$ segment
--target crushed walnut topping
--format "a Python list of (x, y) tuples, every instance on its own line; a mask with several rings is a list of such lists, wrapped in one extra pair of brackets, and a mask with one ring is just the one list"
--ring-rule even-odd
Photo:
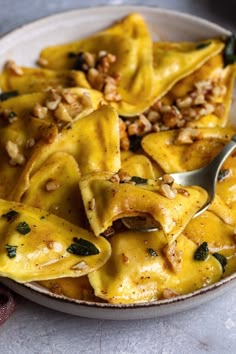
[(201, 138), (201, 134), (198, 129), (188, 127), (186, 128), (180, 129), (176, 138), (174, 142), (176, 144), (182, 145), (183, 144), (191, 144), (195, 141)]
[(27, 139), (27, 140), (25, 145), (26, 149), (32, 148), (35, 144), (36, 143), (34, 138), (31, 138)]
[(167, 174), (164, 174), (160, 179), (161, 182), (160, 187), (160, 193), (165, 197), (169, 199), (173, 199), (176, 197), (177, 193), (177, 191), (173, 184), (174, 184), (174, 178), (171, 176)]
[(50, 113), (50, 117), (54, 119), (56, 123), (58, 128), (61, 129), (66, 126), (74, 120), (85, 108), (87, 109), (92, 108), (92, 103), (91, 98), (88, 92), (83, 92), (81, 96), (78, 96), (74, 93), (67, 89), (57, 88), (52, 88), (50, 87), (46, 90), (47, 96), (44, 104), (38, 103), (35, 105), (32, 113), (35, 118), (43, 119), (47, 117), (48, 113)]
[(25, 162), (25, 157), (21, 154), (19, 150), (19, 146), (15, 143), (9, 140), (8, 140), (6, 144), (6, 150), (10, 158), (10, 159), (9, 163), (14, 166), (17, 165), (23, 165)]
[(52, 178), (51, 178), (49, 179), (48, 179), (45, 185), (45, 187), (46, 191), (51, 192), (56, 190), (60, 187), (60, 183), (56, 180)]
[(63, 103), (59, 103), (57, 107), (54, 112), (54, 114), (55, 118), (61, 122), (69, 123), (72, 122), (72, 118), (68, 111)]
[(48, 111), (48, 108), (44, 106), (42, 106), (42, 105), (38, 103), (34, 106), (33, 111), (33, 115), (38, 118), (41, 119), (45, 119), (47, 115)]
[(61, 101), (62, 97), (61, 96), (56, 89), (50, 89), (48, 92), (48, 97), (46, 101), (46, 107), (51, 111), (57, 110), (56, 109)]
[(111, 182), (114, 183), (120, 183), (120, 178), (118, 173), (116, 174), (114, 174), (110, 179)]
[(73, 270), (77, 270), (81, 271), (86, 269), (88, 266), (86, 262), (84, 261), (80, 261), (82, 262), (77, 263), (70, 268)]
[(160, 193), (165, 197), (169, 199), (174, 199), (176, 196), (177, 192), (175, 188), (172, 188), (172, 186), (166, 183), (162, 183), (160, 186)]
[(37, 64), (42, 67), (47, 67), (48, 65), (48, 60), (44, 58), (40, 58), (37, 60)]
[(118, 174), (120, 179), (120, 183), (125, 183), (130, 182), (131, 178), (131, 177), (127, 172), (122, 169), (121, 168), (118, 172)]
[(128, 151), (130, 147), (130, 142), (126, 128), (127, 128), (126, 124), (120, 117), (119, 122), (120, 139), (120, 144), (121, 150)]
[(169, 288), (165, 288), (163, 291), (162, 295), (163, 299), (168, 299), (178, 296), (179, 294), (175, 291)]
[(121, 97), (117, 90), (120, 79), (120, 73), (110, 73), (110, 68), (112, 64), (116, 62), (117, 59), (116, 56), (111, 53), (104, 51), (100, 51), (96, 54), (88, 52), (73, 53), (69, 53), (69, 57), (75, 60), (74, 70), (80, 70), (84, 72), (88, 81), (93, 88), (100, 91), (104, 93), (104, 96), (107, 101), (119, 102), (121, 99)]
[[(163, 131), (172, 129), (189, 128), (192, 126), (192, 122), (196, 121), (202, 117), (208, 115), (213, 114), (218, 117), (222, 117), (225, 111), (223, 99), (227, 91), (226, 86), (219, 80), (207, 80), (203, 80), (195, 83), (193, 89), (184, 96), (177, 98), (173, 105), (164, 103), (162, 99), (156, 101), (151, 107), (141, 114), (125, 120), (126, 126), (122, 125), (121, 148), (123, 150), (127, 149), (128, 143), (126, 143), (126, 139), (134, 136), (141, 137), (149, 133)], [(193, 135), (194, 129), (192, 132), (180, 133), (184, 134), (177, 139), (177, 143), (191, 143), (193, 139), (198, 138)], [(127, 138), (125, 135), (126, 132)]]
[(186, 197), (189, 197), (190, 195), (190, 194), (186, 189), (182, 188), (177, 188), (177, 193), (178, 193)]
[(15, 75), (18, 76), (22, 76), (24, 74), (23, 69), (19, 66), (12, 60), (8, 61), (7, 61), (5, 65), (5, 68), (10, 71)]
[(166, 259), (166, 260), (174, 272), (178, 272), (181, 270), (182, 266), (182, 256), (183, 252), (177, 248), (177, 242), (175, 241), (163, 247), (162, 252)]

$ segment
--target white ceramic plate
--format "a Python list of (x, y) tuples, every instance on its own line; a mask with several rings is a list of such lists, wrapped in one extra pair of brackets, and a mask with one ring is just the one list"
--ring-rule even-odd
[[(87, 36), (112, 24), (115, 20), (119, 19), (132, 12), (140, 12), (148, 22), (154, 40), (162, 39), (169, 40), (196, 40), (229, 34), (225, 29), (209, 22), (189, 15), (162, 9), (142, 7), (129, 7), (104, 7), (73, 11), (45, 18), (22, 27), (6, 35), (0, 39), (0, 68), (6, 60), (13, 59), (19, 64), (31, 66), (35, 64), (40, 50), (46, 46), (70, 41)], [(214, 284), (193, 293), (171, 299), (142, 304), (126, 305), (117, 305), (88, 302), (70, 299), (51, 293), (46, 289), (36, 284), (21, 285), (7, 279), (1, 279), (2, 282), (21, 295), (37, 303), (56, 310), (80, 316), (103, 319), (125, 320), (156, 317), (178, 312), (192, 308), (212, 299), (236, 285), (236, 273)]]

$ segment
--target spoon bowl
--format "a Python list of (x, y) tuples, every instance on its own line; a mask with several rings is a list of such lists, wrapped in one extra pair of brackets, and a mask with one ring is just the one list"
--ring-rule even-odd
[[(194, 217), (198, 216), (208, 209), (214, 199), (216, 190), (216, 185), (221, 167), (227, 158), (236, 147), (236, 135), (234, 135), (217, 156), (207, 165), (201, 168), (190, 171), (170, 174), (174, 179), (175, 183), (179, 184), (183, 186), (188, 186), (192, 185), (199, 186), (206, 190), (208, 194), (208, 198), (206, 202), (198, 212), (194, 216)], [(156, 231), (160, 229), (155, 225), (154, 221), (145, 220), (145, 218), (141, 218), (137, 223), (137, 217), (128, 217), (122, 219), (123, 224), (129, 229), (143, 231), (143, 232)]]

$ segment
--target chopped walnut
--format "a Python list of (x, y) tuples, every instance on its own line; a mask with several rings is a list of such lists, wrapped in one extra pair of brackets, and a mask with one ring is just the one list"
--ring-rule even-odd
[(119, 178), (120, 178), (120, 182), (125, 183), (126, 181), (126, 183), (130, 181), (131, 179), (131, 178), (127, 172), (122, 169), (121, 168), (118, 172)]
[(25, 157), (19, 152), (19, 148), (17, 144), (9, 140), (6, 144), (6, 150), (10, 158), (10, 159), (9, 163), (14, 166), (15, 165), (23, 165), (25, 162)]
[(174, 142), (176, 144), (191, 144), (196, 140), (198, 140), (201, 136), (201, 134), (198, 129), (190, 128), (184, 128), (179, 131), (177, 136)]
[[(142, 136), (151, 132), (156, 132), (185, 127), (191, 127), (192, 123), (204, 116), (212, 114), (216, 115), (218, 117), (222, 117), (225, 112), (225, 106), (223, 99), (226, 94), (227, 90), (226, 86), (223, 84), (221, 79), (217, 80), (211, 79), (196, 82), (191, 91), (187, 92), (187, 94), (177, 98), (173, 104), (164, 104), (161, 98), (153, 103), (152, 106), (140, 115), (130, 118), (125, 121), (127, 126), (126, 130), (128, 137), (135, 135), (138, 136)], [(140, 122), (145, 122), (144, 117), (150, 123), (145, 123), (145, 129), (141, 128)], [(185, 141), (190, 144), (191, 138), (189, 142)]]
[(54, 89), (50, 89), (48, 92), (48, 97), (46, 101), (46, 106), (49, 110), (54, 111), (58, 106), (61, 101), (62, 98), (60, 94)]
[(175, 198), (177, 193), (176, 189), (171, 186), (170, 185), (166, 183), (162, 183), (160, 186), (160, 193), (165, 197), (169, 199), (173, 199)]
[(146, 115), (141, 114), (134, 122), (129, 125), (127, 129), (128, 135), (133, 135), (142, 136), (152, 131), (152, 125), (149, 121), (145, 116)]
[(170, 265), (173, 271), (178, 272), (181, 270), (182, 266), (182, 256), (183, 252), (177, 248), (177, 242), (175, 241), (163, 247), (162, 251), (166, 259)]
[(80, 98), (80, 102), (84, 107), (88, 108), (92, 108), (92, 102), (90, 94), (87, 92), (85, 92)]
[(45, 187), (46, 191), (51, 192), (56, 190), (60, 187), (60, 183), (54, 179), (52, 178), (51, 178), (47, 180)]
[(120, 183), (120, 179), (119, 174), (114, 174), (110, 179), (111, 182), (114, 183)]
[(169, 288), (165, 288), (163, 291), (162, 297), (164, 298), (162, 299), (168, 299), (178, 296), (179, 294), (173, 290)]
[(34, 138), (30, 138), (28, 139), (27, 139), (25, 147), (26, 147), (26, 149), (32, 148), (35, 144), (35, 139)]
[(42, 67), (47, 67), (48, 65), (48, 60), (44, 58), (40, 58), (37, 60), (37, 64)]
[(77, 270), (81, 271), (86, 269), (88, 266), (86, 262), (84, 261), (80, 261), (82, 262), (77, 263), (70, 268), (73, 270)]
[(104, 81), (104, 88), (103, 90), (104, 94), (104, 98), (108, 101), (112, 101), (117, 102), (121, 101), (121, 97), (119, 93), (117, 91), (117, 87), (118, 79), (116, 79), (110, 76), (107, 76)]
[(130, 142), (128, 136), (126, 128), (126, 125), (124, 121), (120, 118), (119, 121), (120, 138), (120, 145), (122, 150), (127, 151), (128, 151), (130, 146)]
[(117, 59), (116, 56), (111, 53), (104, 51), (99, 51), (98, 54), (87, 52), (80, 52), (78, 55), (74, 54), (77, 59), (75, 63), (75, 69), (82, 70), (85, 74), (90, 85), (95, 89), (103, 92), (104, 96), (107, 101), (113, 101), (117, 102), (121, 100), (121, 97), (117, 90), (118, 84), (120, 80), (120, 75), (117, 73), (109, 73), (111, 65), (116, 62)]
[(22, 76), (24, 74), (23, 69), (14, 62), (14, 61), (11, 60), (9, 61), (5, 64), (5, 67), (9, 70), (14, 74), (17, 76)]
[(76, 95), (71, 93), (71, 92), (67, 90), (63, 90), (62, 92), (62, 96), (66, 103), (71, 104), (77, 101), (77, 99)]
[(38, 118), (41, 119), (42, 119), (46, 118), (48, 110), (48, 108), (44, 106), (40, 105), (42, 104), (37, 103), (34, 107), (33, 111), (33, 115)]
[(72, 118), (68, 112), (68, 111), (63, 103), (59, 103), (57, 107), (54, 112), (54, 115), (56, 119), (64, 123), (70, 123), (72, 120)]
[(164, 174), (162, 177), (162, 179), (163, 183), (171, 185), (174, 183), (174, 179), (171, 175), (167, 174)]
[(182, 188), (177, 188), (177, 193), (178, 193), (185, 196), (185, 197), (189, 197), (190, 195), (190, 194), (186, 189)]

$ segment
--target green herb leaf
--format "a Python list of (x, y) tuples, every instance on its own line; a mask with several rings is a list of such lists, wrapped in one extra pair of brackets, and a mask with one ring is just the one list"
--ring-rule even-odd
[(131, 182), (135, 182), (135, 184), (147, 184), (148, 180), (148, 179), (136, 176), (132, 176), (130, 180)]
[(218, 260), (222, 267), (223, 272), (225, 272), (225, 267), (227, 264), (227, 259), (224, 255), (217, 253), (213, 253), (212, 255)]
[(95, 255), (100, 253), (100, 252), (94, 244), (89, 241), (86, 240), (81, 238), (79, 239), (75, 237), (73, 240), (76, 243), (72, 243), (67, 249), (68, 252), (76, 255), (85, 256)]
[(16, 117), (16, 113), (12, 111), (9, 113), (9, 118), (13, 118)]
[(207, 242), (203, 242), (197, 249), (194, 254), (194, 259), (200, 261), (204, 261), (208, 257), (209, 251)]
[(218, 182), (221, 182), (229, 175), (230, 171), (229, 169), (224, 169), (220, 170), (217, 178)]
[(15, 246), (7, 244), (6, 243), (5, 248), (7, 252), (7, 254), (9, 258), (14, 258), (16, 255), (17, 247), (19, 246)]
[(69, 57), (67, 58), (74, 58), (78, 55), (74, 52), (68, 52), (67, 56)]
[(10, 98), (14, 97), (18, 95), (18, 91), (14, 90), (15, 91), (10, 91), (1, 93), (0, 96), (0, 101), (4, 101)]
[(19, 223), (17, 227), (16, 228), (17, 231), (23, 235), (24, 235), (28, 234), (31, 230), (30, 226), (24, 221), (20, 223)]
[(130, 137), (129, 135), (130, 145), (130, 150), (133, 152), (137, 152), (141, 147), (141, 143), (142, 137), (135, 135), (131, 135)]
[(158, 256), (158, 255), (155, 250), (151, 248), (147, 248), (147, 250), (152, 257), (154, 257)]
[(9, 222), (14, 220), (19, 214), (18, 212), (14, 210), (10, 210), (10, 211), (6, 213), (1, 215), (1, 217), (6, 218), (7, 222), (8, 220)]
[(230, 64), (233, 64), (236, 60), (236, 39), (235, 35), (232, 34), (226, 38), (225, 48), (223, 53), (224, 65), (225, 67)]
[(211, 43), (209, 40), (208, 42), (206, 42), (200, 43), (196, 45), (196, 50), (200, 50), (205, 48), (209, 46)]

